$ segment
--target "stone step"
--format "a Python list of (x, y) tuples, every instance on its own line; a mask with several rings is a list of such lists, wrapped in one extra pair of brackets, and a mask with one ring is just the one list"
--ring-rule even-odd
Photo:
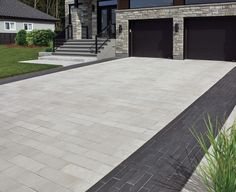
[(56, 52), (93, 52), (93, 49), (85, 48), (86, 49), (80, 48), (67, 48), (61, 47), (57, 49)]
[[(66, 43), (64, 44), (60, 47), (67, 48), (95, 48), (95, 44), (70, 44)], [(108, 44), (106, 43), (102, 46), (106, 46)], [(98, 46), (99, 46), (103, 45), (99, 43)]]
[[(95, 42), (95, 39), (78, 39), (80, 40), (72, 39), (74, 40), (69, 40), (66, 42)], [(104, 39), (98, 39), (98, 42), (103, 42), (106, 40)]]
[(85, 48), (84, 49), (93, 47), (95, 46), (89, 45), (85, 45), (87, 44), (83, 45), (79, 44), (80, 45), (62, 45), (61, 48), (72, 48), (72, 49), (76, 48), (74, 49), (79, 48), (83, 48), (81, 49)]
[(51, 60), (52, 61), (67, 61), (76, 62), (80, 62), (86, 60), (91, 60), (92, 57), (80, 56), (72, 56), (56, 55), (52, 55), (50, 56), (43, 56), (38, 58), (39, 60), (43, 60), (47, 61)]
[[(63, 51), (68, 52), (90, 52), (91, 53), (95, 51), (95, 48), (70, 48), (60, 47), (55, 51), (58, 52), (62, 52), (60, 51), (65, 52)], [(102, 47), (98, 50), (104, 49), (104, 47)]]
[[(76, 42), (66, 42), (62, 45), (64, 45), (68, 46), (66, 45), (71, 46), (95, 46), (95, 42), (91, 43), (87, 42), (78, 42), (80, 43)], [(104, 43), (99, 42), (98, 45), (102, 45)]]
[(56, 52), (52, 54), (54, 55), (69, 56), (83, 56), (94, 57), (98, 56), (96, 54), (88, 52)]

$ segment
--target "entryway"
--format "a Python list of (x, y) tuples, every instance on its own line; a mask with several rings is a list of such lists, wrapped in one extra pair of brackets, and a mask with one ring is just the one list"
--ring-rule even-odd
[[(98, 21), (97, 26), (98, 34), (104, 35), (105, 36), (109, 35), (110, 38), (115, 38), (116, 34), (116, 15), (115, 11), (117, 8), (117, 0), (110, 0), (106, 1), (99, 1), (98, 4)], [(108, 31), (108, 35), (107, 33)]]

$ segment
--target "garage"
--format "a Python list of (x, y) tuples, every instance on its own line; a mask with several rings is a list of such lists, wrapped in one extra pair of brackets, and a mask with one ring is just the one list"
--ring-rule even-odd
[(172, 58), (173, 56), (173, 20), (171, 19), (160, 19), (154, 20), (138, 20), (130, 21), (129, 25), (130, 29), (129, 44), (129, 56), (144, 57), (149, 57), (168, 58)]
[(190, 59), (215, 60), (236, 61), (236, 17), (212, 17), (204, 18), (191, 18), (185, 19), (185, 58)]

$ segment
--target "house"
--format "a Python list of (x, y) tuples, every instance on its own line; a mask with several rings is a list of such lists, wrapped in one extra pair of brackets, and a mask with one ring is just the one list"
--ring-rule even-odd
[[(95, 37), (107, 37), (116, 41), (115, 48), (116, 55), (120, 57), (134, 56), (141, 57), (154, 57), (180, 59), (201, 59), (236, 61), (236, 0), (98, 0), (66, 0), (66, 25), (71, 25), (73, 28), (73, 34), (74, 44), (76, 39), (95, 39)], [(105, 47), (99, 45), (99, 41), (95, 41), (96, 49), (93, 53), (97, 53), (99, 47)], [(66, 44), (68, 49), (70, 44)]]
[(5, 44), (14, 43), (14, 41), (16, 34), (19, 30), (26, 29), (24, 30), (30, 31), (36, 29), (50, 29), (54, 31), (55, 29), (55, 23), (57, 20), (53, 17), (46, 14), (23, 3), (17, 0), (0, 0), (0, 44)]

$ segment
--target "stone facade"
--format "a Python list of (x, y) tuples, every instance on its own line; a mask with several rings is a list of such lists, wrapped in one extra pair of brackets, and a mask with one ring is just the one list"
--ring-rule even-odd
[[(72, 7), (71, 12), (73, 29), (74, 39), (82, 39), (84, 35), (85, 37), (86, 31), (86, 26), (88, 29), (88, 37), (90, 38), (94, 37), (97, 33), (97, 10), (96, 12), (97, 6), (97, 1), (95, 0), (78, 0), (80, 1), (78, 2), (83, 4), (78, 7), (80, 8), (76, 8)], [(69, 23), (69, 4), (73, 4), (74, 2), (74, 0), (65, 0), (65, 13), (66, 17), (65, 21), (66, 23), (66, 27)], [(96, 7), (95, 8), (95, 10), (92, 10), (92, 6)]]
[(128, 56), (129, 52), (129, 21), (132, 20), (155, 19), (166, 18), (172, 18), (174, 26), (177, 22), (179, 25), (179, 32), (175, 32), (173, 29), (173, 59), (184, 59), (184, 18), (193, 17), (200, 17), (223, 16), (236, 16), (236, 3), (219, 3), (215, 4), (190, 5), (189, 5), (179, 6), (164, 7), (154, 8), (132, 9), (124, 10), (117, 10), (116, 19), (117, 27), (117, 31), (120, 24), (123, 29), (122, 33), (118, 34), (117, 33), (116, 50), (117, 56)]

